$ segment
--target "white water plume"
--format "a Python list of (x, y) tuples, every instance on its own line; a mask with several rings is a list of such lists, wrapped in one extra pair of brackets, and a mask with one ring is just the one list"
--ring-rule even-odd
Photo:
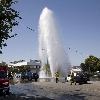
[(50, 65), (51, 75), (51, 77), (54, 77), (56, 72), (58, 71), (62, 76), (65, 76), (67, 74), (67, 70), (69, 66), (70, 68), (70, 63), (68, 57), (68, 56), (65, 52), (60, 40), (59, 35), (59, 34), (56, 23), (54, 17), (54, 15), (52, 11), (46, 7), (45, 7), (42, 12), (40, 16), (39, 23), (39, 55), (42, 63), (42, 67), (40, 72), (40, 76), (41, 78), (45, 78), (46, 76), (46, 74), (44, 70), (42, 70), (44, 65), (47, 63), (47, 59)]

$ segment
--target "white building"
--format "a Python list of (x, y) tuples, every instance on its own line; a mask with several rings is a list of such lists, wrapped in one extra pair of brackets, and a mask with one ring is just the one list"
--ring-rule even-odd
[(31, 71), (34, 72), (39, 72), (39, 71), (41, 67), (41, 61), (39, 60), (30, 60), (29, 62), (22, 60), (20, 61), (10, 62), (12, 63), (8, 64), (8, 67), (12, 67), (15, 68), (23, 66), (26, 67), (30, 67)]
[(71, 70), (71, 75), (73, 72), (75, 77), (77, 75), (75, 74), (82, 72), (82, 69), (78, 66), (74, 66)]

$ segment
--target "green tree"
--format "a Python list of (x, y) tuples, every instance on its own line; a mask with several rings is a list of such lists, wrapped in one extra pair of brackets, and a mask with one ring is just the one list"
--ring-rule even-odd
[(51, 76), (51, 73), (50, 66), (47, 62), (47, 64), (45, 64), (42, 70), (44, 70), (47, 76)]
[(90, 73), (94, 73), (95, 71), (100, 70), (100, 59), (92, 55), (89, 56), (89, 57), (85, 59), (85, 63), (81, 63), (81, 65), (80, 65), (84, 72), (85, 71), (86, 71)]
[[(16, 1), (12, 0), (0, 0), (0, 53), (2, 53), (2, 49), (1, 51), (2, 47), (3, 47), (7, 46), (6, 41), (8, 39), (16, 36), (18, 34), (9, 34), (12, 32), (12, 28), (17, 25), (18, 25), (18, 20), (19, 19), (21, 19), (21, 17), (19, 17), (19, 12), (18, 12), (12, 8), (12, 5), (16, 3)], [(17, 19), (15, 18), (19, 18)]]
[(86, 63), (81, 63), (80, 65), (82, 70), (85, 72), (89, 71), (88, 70), (88, 67), (84, 64)]
[(88, 68), (90, 72), (93, 72), (97, 71), (97, 64), (99, 61), (99, 59), (97, 57), (90, 55), (89, 58), (88, 57), (85, 61), (85, 63)]
[(99, 61), (97, 63), (97, 71), (100, 71), (100, 58)]

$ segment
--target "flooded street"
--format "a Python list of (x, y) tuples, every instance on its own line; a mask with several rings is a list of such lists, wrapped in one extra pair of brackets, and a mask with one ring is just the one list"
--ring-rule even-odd
[[(19, 100), (100, 100), (100, 82), (98, 81), (94, 82), (89, 82), (88, 84), (78, 85), (79, 84), (75, 85), (70, 85), (70, 83), (66, 82), (67, 83), (58, 82), (60, 83), (50, 82), (39, 82), (23, 83), (18, 83), (14, 85), (10, 85), (11, 90), (10, 90), (12, 94), (11, 95), (3, 99), (1, 100), (16, 100), (18, 99), (10, 99), (12, 98), (14, 97), (12, 95), (13, 95), (17, 98), (19, 98)], [(11, 98), (9, 99), (7, 98)]]

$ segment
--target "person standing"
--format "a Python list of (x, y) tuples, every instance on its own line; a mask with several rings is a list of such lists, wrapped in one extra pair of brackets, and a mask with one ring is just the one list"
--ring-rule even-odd
[(72, 73), (70, 82), (71, 82), (70, 86), (71, 85), (73, 84), (71, 83), (75, 83), (76, 86), (76, 83), (74, 73)]
[(65, 77), (65, 82), (67, 82), (67, 77)]
[(56, 83), (58, 83), (59, 79), (59, 72), (56, 72), (55, 75), (56, 79)]

